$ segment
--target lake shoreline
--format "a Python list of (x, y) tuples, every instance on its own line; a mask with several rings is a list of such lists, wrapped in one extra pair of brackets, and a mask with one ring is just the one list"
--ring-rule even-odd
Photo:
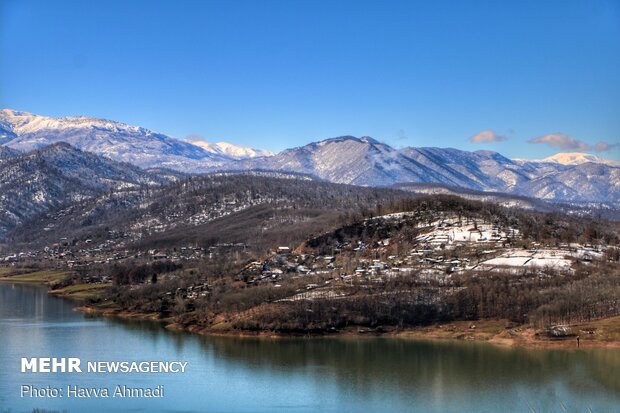
[[(295, 338), (350, 337), (358, 338), (369, 337), (390, 337), (407, 339), (476, 341), (508, 347), (535, 349), (579, 349), (602, 348), (620, 348), (620, 341), (608, 341), (581, 335), (578, 348), (576, 335), (564, 338), (553, 338), (540, 334), (541, 331), (526, 325), (515, 325), (503, 320), (456, 321), (439, 325), (425, 326), (401, 329), (390, 327), (372, 329), (368, 328), (352, 327), (339, 330), (323, 332), (296, 332), (256, 331), (242, 330), (230, 328), (219, 328), (215, 326), (204, 327), (193, 324), (181, 324), (170, 318), (161, 318), (155, 313), (143, 313), (113, 308), (99, 308), (88, 305), (75, 307), (74, 310), (88, 314), (109, 317), (114, 317), (127, 320), (146, 320), (160, 323), (168, 330), (208, 336), (239, 337), (252, 337), (276, 339)], [(620, 325), (620, 317), (614, 317), (610, 319), (598, 320), (594, 322), (607, 321)], [(592, 323), (575, 324), (574, 328), (579, 328), (583, 325)], [(509, 327), (504, 326), (509, 323)]]
[(84, 297), (78, 292), (63, 290), (51, 290), (49, 280), (18, 280), (11, 277), (1, 277), (0, 282), (46, 286), (49, 295), (69, 300), (78, 304), (73, 310), (87, 314), (131, 320), (146, 320), (160, 323), (169, 331), (179, 331), (208, 336), (280, 338), (361, 337), (388, 337), (433, 340), (454, 340), (484, 342), (507, 347), (519, 347), (531, 349), (577, 349), (600, 348), (620, 348), (620, 340), (601, 339), (597, 334), (601, 324), (611, 325), (620, 332), (620, 316), (571, 325), (579, 334), (579, 347), (577, 347), (577, 335), (559, 338), (551, 338), (542, 331), (527, 325), (520, 325), (504, 320), (455, 321), (439, 324), (402, 329), (390, 326), (373, 328), (368, 328), (356, 326), (338, 330), (317, 332), (313, 331), (288, 332), (239, 330), (222, 323), (215, 324), (207, 327), (189, 323), (182, 324), (170, 317), (162, 319), (158, 313), (146, 313), (124, 310), (112, 305), (84, 305)]
[[(528, 410), (528, 403), (536, 411), (561, 411), (560, 401), (571, 411), (614, 411), (620, 402), (615, 372), (620, 362), (620, 349), (527, 349), (466, 340), (433, 339), (426, 336), (373, 335), (347, 331), (331, 336), (294, 337), (270, 334), (237, 337), (230, 334), (197, 335), (163, 329), (175, 330), (169, 319), (161, 320), (154, 314), (129, 313), (116, 318), (111, 303), (104, 305), (109, 317), (97, 316), (103, 308), (83, 308), (81, 312), (73, 310), (81, 304), (50, 295), (39, 285), (0, 283), (0, 309), (3, 332), (0, 336), (0, 365), (13, 367), (22, 355), (78, 356), (83, 362), (188, 362), (185, 374), (104, 374), (103, 370), (88, 376), (65, 374), (55, 376), (25, 377), (26, 383), (40, 389), (48, 387), (67, 389), (69, 385), (92, 389), (113, 389), (119, 385), (133, 389), (165, 385), (167, 397), (155, 400), (136, 398), (116, 399), (100, 397), (51, 399), (20, 397), (10, 367), (0, 379), (3, 407), (12, 411), (85, 411), (103, 413), (143, 410), (159, 413), (174, 411), (203, 411), (206, 399), (211, 410), (238, 412), (254, 410), (258, 404), (268, 413), (290, 410), (307, 413), (323, 411), (414, 412), (421, 413), (499, 411), (521, 413)], [(441, 402), (429, 404), (423, 401), (428, 395), (441, 396)], [(486, 329), (487, 325), (477, 324), (475, 330)]]

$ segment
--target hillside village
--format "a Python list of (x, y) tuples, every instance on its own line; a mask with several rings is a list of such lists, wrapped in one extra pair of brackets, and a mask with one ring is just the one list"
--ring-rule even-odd
[[(524, 270), (535, 270), (543, 274), (547, 271), (553, 273), (572, 270), (573, 263), (587, 264), (594, 260), (603, 259), (605, 252), (618, 248), (599, 245), (573, 243), (569, 244), (545, 245), (538, 243), (523, 243), (517, 228), (501, 229), (489, 222), (451, 217), (437, 220), (429, 224), (420, 224), (417, 228), (420, 234), (410, 243), (415, 247), (406, 251), (398, 251), (398, 241), (388, 238), (369, 244), (359, 241), (355, 243), (333, 243), (330, 254), (318, 254), (305, 252), (306, 248), (301, 247), (296, 250), (282, 246), (270, 257), (264, 260), (251, 262), (235, 278), (249, 284), (272, 283), (277, 287), (284, 277), (318, 276), (330, 278), (334, 280), (321, 285), (311, 283), (306, 285), (307, 290), (333, 290), (340, 282), (345, 284), (356, 278), (360, 282), (381, 282), (391, 278), (405, 275), (421, 282), (434, 281), (446, 285), (454, 274), (467, 271), (489, 272), (489, 271), (518, 273)], [(371, 219), (397, 221), (407, 216), (402, 213), (397, 213)], [(311, 298), (320, 298), (321, 294), (312, 294)]]
[[(374, 216), (354, 225), (349, 231), (359, 235), (334, 237), (334, 233), (327, 233), (297, 245), (277, 245), (260, 257), (253, 257), (245, 243), (220, 243), (207, 247), (191, 245), (157, 249), (140, 249), (135, 247), (136, 233), (109, 231), (104, 242), (95, 242), (91, 239), (73, 240), (63, 238), (44, 248), (0, 256), (2, 265), (15, 267), (31, 265), (72, 270), (82, 275), (75, 282), (108, 285), (118, 281), (108, 272), (95, 269), (112, 265), (133, 265), (141, 263), (171, 262), (177, 268), (197, 268), (235, 256), (245, 263), (231, 276), (233, 281), (248, 288), (265, 287), (282, 291), (271, 298), (272, 303), (342, 299), (359, 294), (359, 288), (381, 286), (394, 280), (408, 279), (411, 284), (438, 292), (452, 291), (462, 275), (470, 274), (486, 278), (494, 274), (512, 274), (517, 278), (530, 271), (541, 278), (570, 276), (577, 268), (616, 258), (620, 252), (617, 246), (589, 243), (536, 242), (524, 239), (518, 225), (508, 225), (480, 217), (462, 216), (448, 212), (408, 211)], [(160, 298), (171, 297), (189, 302), (208, 298), (218, 278), (182, 282), (172, 291), (161, 290)], [(185, 276), (176, 270), (159, 276), (159, 282)], [(135, 286), (148, 285), (156, 280), (146, 277)], [(223, 202), (222, 214), (228, 213), (225, 206), (236, 207), (234, 202)], [(424, 295), (417, 298), (423, 301), (430, 299)]]
[[(270, 259), (259, 263), (270, 266), (282, 262), (282, 257), (295, 257), (295, 267), (286, 267), (287, 272), (312, 273), (305, 263), (310, 260), (313, 268), (324, 267), (315, 262), (316, 258), (326, 269), (335, 269), (334, 263), (340, 253), (353, 251), (359, 255), (373, 254), (384, 257), (385, 261), (378, 259), (371, 260), (372, 264), (356, 269), (356, 274), (372, 274), (391, 268), (399, 268), (405, 264), (419, 265), (427, 264), (435, 268), (446, 269), (450, 272), (480, 268), (533, 266), (542, 268), (548, 266), (570, 267), (570, 263), (576, 260), (589, 261), (595, 258), (601, 258), (607, 247), (602, 245), (571, 243), (558, 243), (552, 246), (533, 242), (528, 250), (515, 248), (514, 244), (522, 239), (517, 228), (501, 229), (492, 223), (473, 219), (460, 219), (456, 217), (446, 217), (427, 223), (416, 224), (418, 235), (410, 241), (417, 247), (405, 254), (385, 256), (391, 240), (387, 238), (379, 241), (375, 245), (369, 246), (360, 241), (357, 245), (337, 244), (333, 246), (334, 255), (309, 256), (305, 254), (298, 255), (293, 253), (294, 246), (279, 246)], [(124, 248), (140, 239), (142, 233), (134, 231), (124, 232), (109, 231), (105, 242), (95, 243), (92, 239), (72, 240), (62, 237), (57, 242), (38, 250), (32, 250), (0, 256), (0, 262), (9, 263), (31, 260), (45, 260), (58, 267), (85, 266), (142, 257), (154, 260), (168, 259), (175, 261), (200, 260), (218, 255), (218, 251), (236, 249), (242, 250), (247, 246), (243, 243), (222, 243), (207, 248), (188, 245), (170, 249), (129, 250)], [(237, 207), (235, 201), (223, 203), (221, 209), (189, 218), (190, 221), (201, 220), (210, 221), (248, 207), (247, 205)], [(408, 213), (395, 213), (369, 219), (372, 221), (404, 221)], [(135, 225), (131, 230), (148, 226), (154, 233), (167, 229), (161, 224), (151, 225), (146, 221)], [(472, 255), (478, 258), (447, 259), (447, 251), (453, 251), (452, 255)], [(249, 267), (256, 266), (258, 262), (253, 262)], [(367, 258), (360, 261), (368, 263)]]

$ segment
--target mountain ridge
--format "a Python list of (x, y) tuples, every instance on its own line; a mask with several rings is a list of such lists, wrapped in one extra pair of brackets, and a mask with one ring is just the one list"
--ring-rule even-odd
[(620, 161), (615, 161), (604, 159), (598, 156), (586, 153), (570, 152), (565, 153), (558, 153), (554, 155), (544, 158), (539, 162), (553, 162), (565, 165), (576, 165), (590, 162), (595, 163), (600, 163), (609, 165), (614, 166), (620, 166)]
[(182, 141), (144, 128), (113, 121), (88, 117), (51, 118), (3, 108), (0, 112), (0, 145), (5, 148), (0, 159), (14, 156), (8, 150), (25, 152), (59, 142), (66, 142), (80, 149), (147, 169), (165, 171), (164, 175), (174, 176), (173, 170), (185, 174), (198, 174), (219, 171), (263, 170), (308, 174), (329, 182), (367, 186), (389, 186), (408, 183), (436, 183), (483, 191), (492, 191), (562, 202), (593, 202), (620, 203), (620, 179), (617, 166), (588, 154), (559, 154), (541, 161), (510, 159), (497, 152), (485, 150), (471, 152), (452, 148), (422, 147), (407, 147), (398, 149), (368, 136), (356, 137), (347, 135), (316, 141), (302, 146), (286, 149), (277, 154), (231, 144)]
[(265, 169), (308, 173), (331, 182), (370, 186), (387, 186), (406, 183), (437, 183), (484, 191), (492, 191), (562, 202), (620, 202), (620, 168), (605, 164), (586, 163), (574, 165), (566, 165), (550, 162), (539, 163), (515, 161), (493, 151), (478, 151), (472, 152), (449, 148), (419, 147), (407, 147), (398, 150), (371, 138), (358, 138), (350, 136), (341, 136), (285, 150), (273, 156), (242, 160), (233, 165), (237, 169)]
[(125, 163), (120, 163), (91, 153), (82, 151), (66, 143), (58, 143), (23, 154), (16, 154), (0, 162), (0, 239), (10, 230), (34, 215), (45, 212), (63, 205), (92, 197), (112, 189), (123, 189), (159, 185), (170, 180), (149, 173), (135, 166)]
[(188, 138), (185, 141), (202, 148), (211, 153), (228, 157), (234, 160), (244, 159), (265, 156), (271, 156), (275, 154), (270, 151), (248, 147), (247, 146), (237, 145), (222, 141), (211, 143), (201, 139)]
[(54, 143), (65, 142), (77, 148), (105, 156), (117, 161), (128, 162), (143, 168), (158, 167), (175, 169), (187, 172), (200, 172), (229, 161), (229, 158), (208, 152), (197, 146), (142, 127), (128, 125), (110, 120), (79, 116), (55, 118), (7, 109), (1, 109), (0, 114), (0, 144), (24, 152), (34, 150)]

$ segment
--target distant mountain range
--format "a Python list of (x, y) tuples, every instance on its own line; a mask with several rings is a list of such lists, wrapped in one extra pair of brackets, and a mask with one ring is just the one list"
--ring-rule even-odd
[(309, 173), (331, 182), (370, 186), (385, 186), (408, 183), (436, 183), (483, 191), (501, 192), (553, 201), (572, 202), (605, 202), (617, 205), (620, 201), (620, 168), (606, 164), (589, 162), (572, 165), (564, 165), (558, 162), (516, 161), (507, 158), (496, 152), (488, 151), (469, 152), (450, 148), (405, 148), (398, 150), (368, 137), (359, 138), (345, 136), (312, 143), (305, 146), (286, 150), (274, 156), (242, 160), (226, 166), (238, 169), (268, 169)]
[(77, 148), (104, 156), (117, 161), (128, 162), (143, 168), (165, 168), (194, 173), (205, 172), (213, 168), (239, 158), (244, 158), (249, 155), (237, 156), (234, 154), (242, 152), (247, 148), (229, 145), (223, 142), (213, 145), (197, 145), (140, 127), (128, 125), (113, 121), (82, 116), (58, 118), (47, 117), (3, 108), (0, 112), (0, 144), (24, 152), (41, 148), (54, 143), (65, 142)]
[(578, 165), (589, 162), (596, 163), (605, 164), (613, 166), (620, 166), (620, 161), (607, 160), (591, 154), (575, 152), (568, 152), (566, 153), (558, 153), (549, 157), (540, 160), (512, 159), (518, 162), (524, 163), (525, 162), (548, 163), (556, 163), (564, 165)]
[(209, 143), (200, 139), (192, 139), (190, 138), (185, 141), (202, 148), (208, 152), (213, 154), (238, 160), (263, 156), (271, 156), (275, 153), (266, 150), (250, 148), (248, 147), (236, 145), (226, 142)]
[(408, 148), (397, 149), (369, 137), (360, 138), (345, 136), (314, 142), (304, 146), (285, 150), (275, 155), (269, 152), (220, 142), (212, 144), (199, 140), (183, 141), (139, 127), (106, 120), (86, 117), (52, 118), (6, 109), (0, 111), (0, 165), (17, 154), (35, 150), (60, 142), (66, 142), (76, 148), (108, 158), (104, 162), (126, 162), (147, 170), (142, 172), (153, 179), (180, 179), (183, 175), (219, 171), (263, 170), (309, 174), (326, 181), (364, 186), (389, 186), (416, 183), (438, 184), (475, 190), (499, 192), (553, 201), (572, 202), (600, 202), (617, 206), (620, 202), (620, 167), (589, 154), (560, 154), (538, 161), (508, 159), (497, 152), (487, 151), (470, 152), (449, 148)]

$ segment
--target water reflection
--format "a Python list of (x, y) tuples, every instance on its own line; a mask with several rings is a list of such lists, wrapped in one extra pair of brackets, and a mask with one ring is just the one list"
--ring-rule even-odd
[(565, 351), (551, 350), (531, 350), (492, 346), (474, 342), (454, 342), (414, 341), (405, 339), (375, 338), (312, 339), (308, 340), (280, 339), (224, 338), (202, 338), (203, 346), (216, 354), (217, 358), (272, 371), (304, 369), (311, 367), (320, 369), (320, 374), (330, 373), (344, 383), (354, 376), (359, 386), (370, 386), (378, 380), (391, 386), (420, 387), (439, 382), (456, 392), (473, 388), (513, 385), (520, 382), (535, 386), (556, 380), (565, 380), (572, 377), (582, 378), (571, 384), (580, 388), (590, 384), (597, 388), (603, 387), (612, 392), (620, 393), (620, 352), (612, 350)]
[[(61, 408), (71, 411), (128, 411), (135, 408), (150, 411), (228, 411), (235, 412), (312, 411), (355, 412), (359, 411), (464, 412), (564, 412), (564, 405), (568, 411), (620, 411), (620, 350), (594, 350), (580, 351), (512, 349), (471, 342), (440, 342), (385, 338), (277, 339), (251, 338), (202, 337), (181, 332), (169, 332), (156, 322), (88, 317), (72, 311), (71, 303), (47, 295), (42, 288), (0, 285), (0, 354), (0, 406), (7, 405), (17, 412), (30, 407)], [(169, 390), (168, 399), (155, 403), (141, 400), (126, 402), (98, 401), (27, 403), (15, 397), (13, 384), (25, 379), (12, 368), (5, 368), (23, 354), (32, 355), (40, 352), (76, 355), (89, 359), (107, 360), (136, 359), (184, 360), (190, 362), (190, 371), (184, 376), (157, 377)], [(115, 383), (122, 378), (85, 375), (79, 379), (91, 384)], [(154, 384), (153, 376), (130, 376), (131, 384)], [(76, 378), (54, 375), (54, 379), (65, 384)], [(51, 377), (41, 378), (28, 376), (29, 380), (49, 381)]]
[[(548, 390), (544, 397), (552, 401), (550, 405), (540, 404), (544, 408), (563, 409), (562, 405), (570, 404), (574, 395), (586, 395), (592, 398), (617, 397), (620, 393), (620, 351), (600, 349), (586, 350), (534, 350), (493, 346), (475, 342), (444, 342), (386, 338), (273, 339), (263, 338), (199, 337), (166, 332), (157, 323), (115, 320), (127, 327), (156, 338), (164, 333), (180, 350), (187, 340), (198, 340), (205, 354), (212, 354), (219, 368), (251, 368), (255, 373), (266, 377), (302, 375), (315, 383), (329, 383), (344, 394), (353, 394), (356, 398), (378, 393), (416, 402), (421, 394), (432, 395), (438, 400), (468, 401), (472, 394), (485, 393), (505, 394), (520, 388)], [(533, 397), (521, 397), (522, 405), (533, 407), (541, 402)], [(556, 383), (561, 389), (553, 388)]]

